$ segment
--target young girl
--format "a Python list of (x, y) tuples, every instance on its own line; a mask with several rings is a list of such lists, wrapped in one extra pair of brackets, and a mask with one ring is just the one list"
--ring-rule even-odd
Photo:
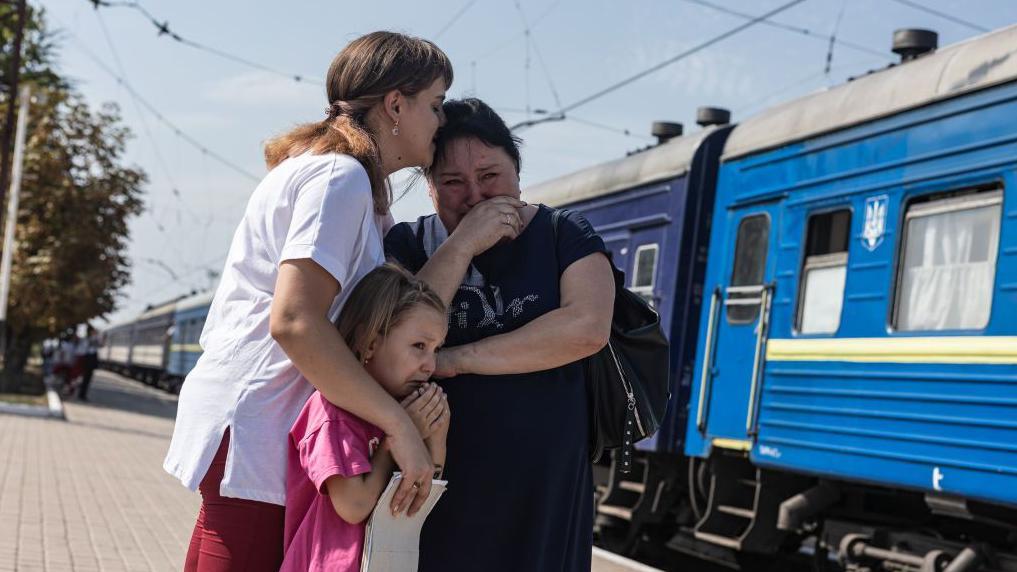
[[(371, 513), (396, 468), (383, 430), (330, 403), (317, 391), (310, 397), (290, 431), (283, 571), (359, 571), (364, 541), (364, 522)], [(396, 265), (386, 264), (368, 273), (353, 289), (337, 323), (341, 336), (377, 383), (400, 403), (416, 425), (431, 454), (438, 475), (444, 463), (449, 414), (447, 401), (440, 387), (428, 381), (435, 368), (437, 348), (443, 343), (447, 330), (446, 308), (440, 297), (424, 283)]]

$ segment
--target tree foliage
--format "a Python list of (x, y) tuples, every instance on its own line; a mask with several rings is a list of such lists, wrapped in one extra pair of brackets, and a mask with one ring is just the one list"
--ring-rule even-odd
[[(65, 88), (68, 84), (55, 70), (55, 56), (57, 49), (56, 35), (45, 26), (45, 11), (28, 4), (20, 70), (21, 81), (36, 85)], [(17, 24), (17, 8), (15, 2), (1, 2), (0, 7), (0, 80), (0, 92), (3, 96), (4, 105), (9, 98), (8, 87), (11, 81), (10, 77), (15, 35)]]
[[(129, 282), (129, 263), (126, 253), (129, 237), (128, 219), (144, 210), (141, 195), (146, 176), (140, 168), (125, 165), (124, 155), (130, 135), (115, 104), (104, 104), (94, 109), (67, 83), (54, 72), (51, 60), (54, 49), (39, 12), (32, 13), (34, 32), (28, 36), (25, 67), (34, 73), (33, 96), (29, 119), (8, 313), (8, 348), (4, 357), (7, 370), (22, 370), (31, 344), (114, 310), (117, 292)], [(13, 20), (0, 20), (1, 35), (9, 37)]]

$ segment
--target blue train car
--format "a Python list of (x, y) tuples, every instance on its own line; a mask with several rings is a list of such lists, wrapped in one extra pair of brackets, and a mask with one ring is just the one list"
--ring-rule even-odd
[(131, 330), (129, 358), (126, 365), (127, 374), (148, 384), (156, 384), (162, 377), (165, 371), (168, 356), (169, 334), (173, 324), (173, 319), (176, 302), (172, 301), (148, 309), (133, 322)]
[(213, 296), (213, 292), (207, 292), (184, 298), (176, 303), (166, 369), (163, 383), (170, 391), (177, 391), (188, 373), (192, 370), (201, 354), (202, 350), (199, 341)]
[(817, 546), (835, 553), (849, 566), (917, 570), (1017, 569), (1017, 291), (1017, 27), (1009, 27), (772, 109), (737, 126), (727, 141), (719, 172), (686, 441), (685, 452), (702, 461), (689, 485), (697, 515), (693, 541), (736, 551), (773, 552), (785, 542), (813, 535)]
[(183, 380), (194, 366), (201, 354), (199, 339), (211, 303), (212, 292), (198, 294), (194, 293), (151, 307), (134, 319), (110, 326), (103, 333), (103, 341), (99, 351), (100, 366), (121, 374), (170, 391), (178, 391)]
[[(603, 237), (615, 264), (626, 272), (627, 287), (645, 297), (657, 310), (671, 342), (672, 393), (669, 412), (656, 435), (637, 445), (642, 451), (633, 474), (622, 476), (613, 466), (598, 502), (599, 529), (620, 528), (635, 533), (645, 524), (665, 518), (671, 498), (642, 494), (684, 472), (680, 464), (684, 440), (686, 407), (692, 375), (707, 242), (719, 155), (732, 128), (725, 124), (730, 115), (724, 111), (704, 107), (701, 114), (704, 129), (696, 134), (672, 139), (622, 158), (527, 188), (522, 195), (525, 201), (580, 211)], [(622, 532), (622, 544), (628, 545), (635, 539)], [(680, 488), (670, 487), (667, 495), (680, 494)]]
[(134, 319), (112, 325), (102, 332), (102, 344), (98, 353), (100, 367), (121, 373), (126, 373), (130, 361), (131, 343), (134, 324)]

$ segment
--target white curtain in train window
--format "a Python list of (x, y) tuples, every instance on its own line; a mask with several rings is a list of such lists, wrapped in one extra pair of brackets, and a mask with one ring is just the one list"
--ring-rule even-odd
[(805, 282), (805, 287), (803, 295), (800, 331), (804, 334), (827, 334), (836, 332), (840, 321), (846, 276), (846, 265), (839, 265), (806, 269)]
[(898, 330), (945, 330), (982, 328), (987, 324), (991, 305), (999, 236), (1001, 206), (997, 204), (914, 217), (908, 220), (904, 261), (899, 301)]

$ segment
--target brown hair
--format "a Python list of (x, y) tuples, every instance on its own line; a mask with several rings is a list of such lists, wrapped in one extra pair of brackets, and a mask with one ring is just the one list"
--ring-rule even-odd
[(366, 169), (371, 183), (375, 209), (380, 214), (387, 212), (392, 199), (381, 169), (380, 158), (375, 137), (367, 128), (366, 114), (392, 90), (399, 90), (403, 95), (414, 96), (431, 85), (437, 79), (442, 78), (448, 88), (453, 80), (452, 66), (446, 54), (430, 41), (393, 32), (377, 31), (360, 37), (348, 44), (333, 60), (328, 71), (326, 82), (329, 106), (325, 120), (303, 124), (284, 134), (268, 141), (265, 147), (265, 159), (270, 170), (286, 159), (307, 152), (318, 154), (333, 152), (347, 154), (357, 159)]
[(419, 304), (445, 315), (446, 306), (439, 296), (427, 284), (396, 264), (386, 263), (369, 272), (353, 289), (337, 321), (337, 327), (344, 340), (357, 357), (361, 360), (360, 351), (370, 346), (373, 341), (386, 335), (400, 323), (406, 312)]

